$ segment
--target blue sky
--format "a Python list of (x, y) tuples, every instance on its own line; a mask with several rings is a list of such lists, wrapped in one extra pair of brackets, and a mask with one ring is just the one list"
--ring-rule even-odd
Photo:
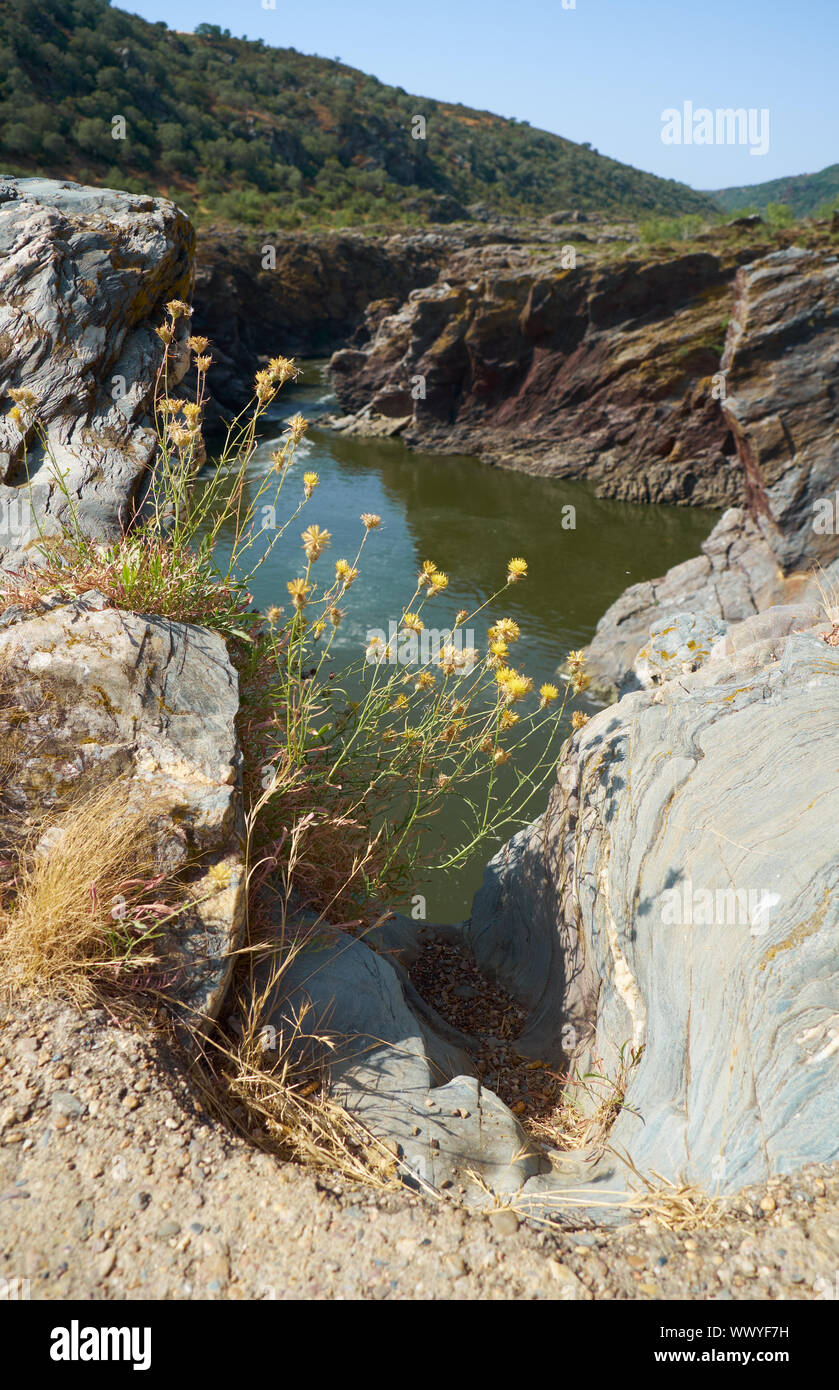
[[(812, 172), (839, 161), (839, 103), (836, 71), (839, 54), (839, 0), (577, 0), (575, 9), (563, 9), (563, 0), (308, 0), (296, 2), (263, 0), (124, 0), (120, 7), (187, 32), (203, 21), (219, 24), (234, 34), (341, 60), (418, 95), (453, 101), (529, 121), (643, 169), (704, 189), (758, 182), (795, 173)], [(688, 102), (696, 107), (769, 110), (769, 151), (752, 156), (747, 145), (663, 144), (662, 111)]]

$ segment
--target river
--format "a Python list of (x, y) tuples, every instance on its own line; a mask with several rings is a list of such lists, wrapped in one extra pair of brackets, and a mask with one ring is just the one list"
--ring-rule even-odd
[[(345, 613), (333, 651), (353, 663), (363, 655), (367, 633), (396, 621), (413, 593), (420, 564), (428, 558), (450, 576), (449, 589), (425, 612), (439, 619), (440, 628), (450, 626), (458, 608), (472, 610), (504, 583), (508, 559), (518, 555), (528, 560), (528, 578), (507, 591), (492, 617), (511, 616), (522, 628), (515, 661), (538, 684), (553, 679), (568, 650), (586, 645), (601, 615), (628, 585), (661, 575), (667, 568), (696, 554), (719, 514), (707, 509), (636, 505), (598, 498), (587, 483), (542, 478), (492, 468), (472, 458), (413, 453), (397, 439), (353, 439), (318, 425), (318, 418), (336, 409), (322, 362), (304, 362), (299, 382), (285, 387), (249, 469), (253, 483), (267, 471), (285, 418), (298, 410), (311, 422), (283, 494), (291, 511), (299, 496), (293, 480), (307, 469), (319, 473), (319, 484), (298, 525), (277, 545), (251, 585), (255, 605), (263, 610), (274, 604), (289, 609), (286, 582), (301, 573), (302, 552), (298, 532), (314, 521), (333, 536), (326, 562), (354, 556), (363, 530), (360, 513), (377, 512), (383, 523), (368, 539), (359, 579), (341, 605)], [(428, 920), (455, 920), (467, 914), (484, 865), (496, 846), (481, 847), (465, 868), (415, 886), (426, 897)], [(458, 838), (456, 814), (440, 827), (450, 845)], [(221, 535), (218, 558), (226, 563), (230, 537)], [(533, 816), (544, 808), (546, 791), (534, 798)], [(486, 622), (475, 627), (479, 646), (486, 640)], [(595, 706), (578, 700), (575, 705), (591, 712)]]

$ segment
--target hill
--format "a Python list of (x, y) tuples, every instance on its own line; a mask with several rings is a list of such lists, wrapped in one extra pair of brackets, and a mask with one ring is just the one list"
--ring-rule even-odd
[[(0, 9), (0, 159), (9, 173), (47, 175), (171, 196), (200, 222), (212, 218), (293, 227), (315, 221), (339, 226), (378, 221), (451, 221), (476, 202), (491, 212), (539, 216), (564, 208), (640, 214), (710, 212), (715, 206), (710, 196), (619, 163), (588, 147), (494, 114), (411, 95), (339, 62), (230, 37), (215, 26), (202, 25), (195, 35), (178, 33), (118, 10), (103, 0), (6, 0)], [(426, 138), (413, 138), (415, 116), (426, 118)]]
[(835, 206), (839, 198), (839, 164), (834, 164), (817, 173), (796, 175), (750, 186), (731, 187), (708, 194), (728, 212), (747, 207), (765, 211), (770, 203), (783, 203), (788, 205), (796, 216), (804, 216), (815, 213), (824, 214)]

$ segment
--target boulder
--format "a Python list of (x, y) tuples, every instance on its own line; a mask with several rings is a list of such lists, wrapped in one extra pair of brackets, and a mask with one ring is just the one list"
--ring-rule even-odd
[[(546, 1166), (508, 1108), (475, 1077), (473, 1065), (460, 1044), (466, 1043), (417, 997), (387, 943), (393, 940), (393, 927), (364, 941), (319, 926), (287, 963), (276, 986), (276, 998), (263, 1021), (297, 1049), (299, 1056), (326, 1066), (334, 1097), (397, 1153), (404, 1178), (438, 1188), (456, 1183), (465, 1189), (466, 1201), (484, 1203), (486, 1191), (472, 1176), (477, 1173), (491, 1192), (514, 1193)], [(268, 960), (257, 971), (257, 987), (260, 994), (270, 983), (273, 966)], [(418, 924), (407, 923), (410, 935), (417, 939)], [(319, 1039), (329, 1037), (328, 1049)]]
[[(194, 234), (185, 214), (165, 200), (51, 180), (6, 178), (0, 182), (0, 398), (20, 386), (33, 393), (46, 447), (36, 430), (17, 423), (7, 413), (0, 417), (0, 564), (16, 565), (36, 550), (41, 534), (60, 534), (62, 526), (78, 525), (87, 536), (103, 540), (117, 536), (133, 517), (158, 446), (150, 408), (163, 349), (154, 329), (163, 322), (167, 301), (190, 298)], [(175, 353), (169, 384), (173, 388), (186, 368), (188, 353)], [(180, 319), (178, 342), (182, 348), (188, 320)]]
[(16, 608), (0, 616), (0, 668), (3, 674), (3, 697), (0, 703), (0, 745), (14, 757), (4, 770), (0, 841), (12, 843), (23, 820), (67, 808), (76, 797), (115, 781), (124, 789), (126, 812), (154, 805), (156, 855), (161, 871), (186, 871), (194, 903), (171, 930), (167, 959), (178, 998), (188, 1013), (213, 1016), (219, 1008), (244, 923), (245, 897), (240, 755), (235, 728), (239, 685), (221, 637), (202, 628), (108, 608), (103, 596), (92, 593), (76, 601), (26, 615)]
[[(544, 819), (517, 837), (489, 868), (482, 902), (476, 901), (471, 930), (500, 967), (501, 981), (537, 990), (545, 959), (553, 961), (553, 981), (542, 979), (541, 1047), (564, 1019), (572, 1022), (578, 1040), (572, 1064), (581, 1076), (594, 1070), (619, 1082), (623, 1104), (609, 1135), (609, 1151), (590, 1172), (592, 1182), (628, 1185), (629, 1169), (616, 1158), (623, 1153), (640, 1169), (726, 1193), (775, 1173), (839, 1157), (839, 917), (833, 816), (839, 813), (839, 776), (830, 753), (839, 707), (839, 666), (832, 623), (813, 624), (813, 609), (774, 608), (730, 628), (700, 669), (648, 691), (631, 692), (573, 736)], [(556, 943), (532, 950), (520, 925), (539, 933), (551, 930)], [(524, 1191), (543, 1191), (550, 1182), (542, 1176)]]

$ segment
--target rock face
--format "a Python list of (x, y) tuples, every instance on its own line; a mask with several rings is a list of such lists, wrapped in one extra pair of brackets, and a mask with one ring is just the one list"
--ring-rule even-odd
[[(791, 247), (740, 269), (735, 286), (734, 311), (721, 366), (727, 377), (728, 391), (725, 410), (737, 440), (747, 482), (749, 506), (763, 536), (785, 573), (814, 563), (827, 564), (839, 555), (839, 519), (835, 510), (839, 473), (839, 263), (834, 255)], [(829, 503), (832, 525), (819, 526), (818, 501)]]
[(193, 331), (211, 338), (214, 363), (209, 382), (218, 415), (240, 411), (251, 393), (254, 374), (261, 357), (281, 354), (315, 356), (330, 352), (358, 329), (371, 302), (391, 297), (401, 301), (411, 289), (433, 280), (454, 245), (463, 245), (463, 238), (431, 232), (380, 237), (351, 233), (302, 236), (288, 233), (266, 234), (257, 239), (241, 230), (207, 228), (198, 235)]
[(663, 578), (630, 587), (604, 615), (588, 650), (590, 671), (603, 692), (632, 688), (635, 657), (647, 641), (652, 627), (680, 609), (733, 623), (773, 605), (817, 601), (820, 591), (839, 585), (839, 265), (834, 256), (793, 247), (758, 260), (740, 270), (736, 282), (735, 307), (722, 364), (726, 379), (725, 415), (736, 439), (748, 506), (727, 511), (702, 547), (702, 555), (671, 569)]
[(331, 361), (332, 380), (343, 409), (361, 414), (348, 426), (357, 432), (390, 432), (398, 420), (403, 439), (417, 447), (454, 452), (479, 452), (494, 463), (559, 477), (587, 477), (604, 493), (627, 500), (724, 505), (744, 500), (743, 483), (732, 436), (715, 396), (713, 379), (722, 351), (735, 262), (702, 251), (669, 260), (599, 265), (587, 255), (577, 230), (567, 233), (579, 261), (572, 270), (560, 245), (535, 248), (496, 244), (452, 255), (435, 283), (414, 291), (388, 314), (371, 305), (368, 344), (338, 352)]
[(631, 694), (577, 734), (544, 821), (544, 843), (558, 855), (568, 875), (559, 902), (560, 930), (575, 932), (583, 972), (600, 983), (584, 1000), (595, 1030), (577, 1060), (582, 1069), (596, 1055), (614, 1076), (624, 1042), (645, 1051), (627, 1080), (626, 1103), (609, 1137), (614, 1148), (624, 1146), (638, 1166), (732, 1190), (755, 1177), (839, 1154), (834, 1119), (839, 1101), (839, 920), (833, 818), (839, 806), (836, 761), (825, 755), (839, 711), (839, 658), (818, 627), (800, 633), (814, 618), (812, 610), (775, 608), (732, 628), (700, 671), (649, 692)]
[(157, 857), (161, 871), (187, 870), (194, 903), (172, 929), (168, 957), (178, 998), (188, 1011), (212, 1016), (220, 1005), (230, 968), (229, 954), (238, 943), (244, 921), (244, 885), (240, 761), (234, 721), (238, 708), (238, 681), (220, 637), (201, 628), (106, 608), (103, 596), (94, 594), (27, 616), (15, 608), (0, 615), (0, 665), (3, 671), (3, 699), (0, 705), (0, 744), (14, 758), (4, 777), (0, 817), (0, 840), (10, 844), (23, 817), (65, 808), (75, 796), (116, 781), (124, 789), (126, 810), (154, 805)]
[[(33, 393), (47, 440), (47, 452), (33, 429), (23, 430), (7, 414), (0, 418), (0, 564), (16, 564), (37, 545), (40, 533), (53, 534), (72, 522), (72, 510), (85, 534), (102, 539), (114, 536), (131, 519), (158, 444), (148, 416), (162, 349), (153, 329), (163, 321), (166, 301), (190, 296), (194, 236), (186, 215), (164, 200), (40, 179), (4, 179), (0, 184), (0, 399), (12, 388), (24, 387)], [(65, 479), (59, 488), (56, 471)]]

